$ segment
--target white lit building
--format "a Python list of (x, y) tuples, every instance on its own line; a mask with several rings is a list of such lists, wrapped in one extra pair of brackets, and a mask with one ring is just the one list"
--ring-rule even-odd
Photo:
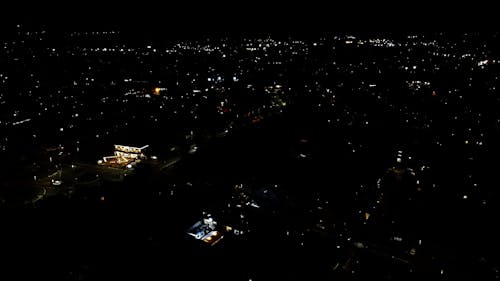
[(145, 153), (144, 155), (145, 150), (150, 146), (146, 145), (141, 147), (136, 147), (121, 145), (114, 145), (115, 152), (113, 156), (109, 156), (103, 157), (103, 159), (98, 161), (98, 164), (112, 166), (125, 167), (131, 168), (134, 163), (142, 159), (146, 158)]

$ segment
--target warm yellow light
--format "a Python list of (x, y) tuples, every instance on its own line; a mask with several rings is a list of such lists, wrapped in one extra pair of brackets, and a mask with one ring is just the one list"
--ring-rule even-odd
[(370, 216), (370, 213), (365, 213), (365, 220), (368, 220)]
[(159, 87), (156, 87), (154, 90), (154, 94), (157, 95), (159, 95), (161, 90)]

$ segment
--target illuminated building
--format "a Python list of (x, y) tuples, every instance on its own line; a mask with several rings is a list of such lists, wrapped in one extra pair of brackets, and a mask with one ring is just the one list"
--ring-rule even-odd
[(219, 242), (223, 238), (223, 234), (217, 230), (217, 222), (210, 218), (206, 218), (201, 221), (199, 221), (187, 230), (187, 233), (195, 238), (195, 239), (200, 240), (212, 246)]
[(114, 145), (115, 150), (113, 156), (109, 156), (103, 157), (103, 159), (98, 161), (98, 164), (103, 165), (122, 167), (132, 168), (136, 161), (140, 161), (142, 159), (146, 158), (144, 152), (150, 145), (146, 145), (142, 147), (136, 147), (120, 145)]

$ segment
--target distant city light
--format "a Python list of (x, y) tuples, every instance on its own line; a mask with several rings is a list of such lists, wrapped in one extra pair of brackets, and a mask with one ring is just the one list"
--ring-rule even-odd
[[(180, 245), (192, 252), (184, 262), (209, 266), (197, 279), (214, 279), (227, 266), (226, 251), (244, 264), (233, 278), (260, 279), (269, 267), (245, 266), (248, 245), (265, 246), (277, 239), (302, 251), (273, 251), (274, 261), (291, 261), (280, 279), (303, 275), (304, 268), (293, 266), (313, 262), (302, 279), (350, 275), (351, 279), (385, 277), (406, 280), (456, 277), (486, 279), (499, 278), (494, 249), (487, 248), (495, 237), (482, 231), (494, 224), (492, 219), (496, 208), (496, 164), (500, 126), (500, 94), (496, 89), (500, 81), (497, 34), (487, 32), (395, 34), (384, 32), (358, 32), (356, 36), (341, 33), (301, 36), (252, 35), (200, 36), (195, 39), (178, 39), (146, 29), (147, 36), (117, 36), (119, 31), (92, 31), (89, 25), (81, 31), (52, 30), (10, 23), (11, 33), (0, 44), (0, 151), (4, 165), (0, 177), (0, 206), (46, 209), (55, 206), (82, 206), (121, 210), (125, 206), (146, 210), (147, 221), (130, 220), (117, 230), (130, 228), (132, 235), (113, 230), (98, 223), (80, 225), (85, 231), (74, 231), (65, 243), (53, 243), (66, 233), (47, 226), (41, 241), (51, 247), (74, 249), (76, 244), (105, 245), (111, 236), (123, 235), (129, 249), (165, 244)], [(103, 275), (93, 261), (78, 260), (79, 251), (69, 251), (68, 260), (54, 275), (77, 279)], [(459, 241), (456, 250), (438, 242), (444, 237)], [(91, 217), (106, 223), (106, 216), (96, 215)], [(122, 251), (109, 251), (111, 261)], [(78, 219), (70, 218), (69, 224), (82, 224)], [(218, 249), (206, 249), (219, 243), (225, 245)], [(110, 146), (116, 141), (131, 144)], [(85, 235), (97, 231), (100, 235)]]

